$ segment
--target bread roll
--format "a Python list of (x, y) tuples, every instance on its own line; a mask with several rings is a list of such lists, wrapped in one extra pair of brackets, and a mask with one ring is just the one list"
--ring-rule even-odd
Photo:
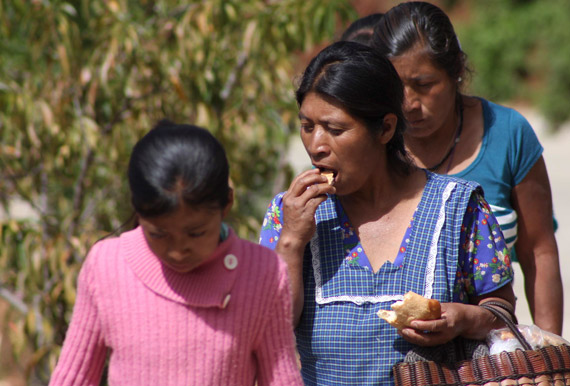
[(381, 318), (385, 320), (391, 325), (399, 329), (409, 326), (413, 320), (428, 320), (439, 319), (441, 316), (441, 306), (440, 302), (434, 299), (428, 299), (411, 291), (404, 295), (404, 299), (391, 305), (392, 311), (384, 310), (377, 311), (377, 315)]
[(330, 185), (332, 185), (334, 181), (334, 173), (330, 171), (324, 171), (320, 173), (327, 178), (329, 186)]

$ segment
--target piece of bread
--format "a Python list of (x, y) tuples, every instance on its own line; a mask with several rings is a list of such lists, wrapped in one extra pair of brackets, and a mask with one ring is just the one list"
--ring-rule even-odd
[(439, 319), (441, 316), (441, 306), (440, 302), (434, 299), (428, 299), (411, 291), (404, 295), (404, 299), (391, 305), (392, 311), (386, 310), (381, 310), (376, 313), (381, 318), (385, 320), (391, 325), (399, 329), (409, 326), (413, 320), (428, 320)]
[(320, 173), (322, 174), (321, 175), (326, 177), (329, 185), (332, 185), (334, 181), (334, 173), (329, 171), (324, 171)]

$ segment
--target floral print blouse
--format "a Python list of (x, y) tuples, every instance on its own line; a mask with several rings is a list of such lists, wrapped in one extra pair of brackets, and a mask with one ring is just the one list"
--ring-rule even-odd
[[(511, 265), (510, 255), (505, 241), (496, 219), (492, 214), (489, 205), (480, 194), (473, 194), (470, 200), (464, 218), (461, 230), (456, 281), (454, 285), (454, 302), (468, 303), (468, 296), (480, 296), (495, 290), (513, 279), (513, 271)], [(372, 270), (370, 263), (357, 235), (341, 205), (336, 199), (337, 211), (341, 220), (341, 228), (344, 238), (345, 259), (352, 264), (358, 264)], [(282, 229), (282, 199), (284, 193), (280, 193), (273, 200), (269, 206), (264, 218), (259, 243), (274, 250)], [(401, 266), (414, 223), (413, 216), (392, 264)]]

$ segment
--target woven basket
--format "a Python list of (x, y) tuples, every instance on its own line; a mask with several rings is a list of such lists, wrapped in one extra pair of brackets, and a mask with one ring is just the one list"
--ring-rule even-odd
[[(505, 352), (476, 359), (462, 361), (452, 365), (441, 364), (431, 361), (421, 361), (410, 363), (400, 363), (394, 366), (394, 378), (396, 386), (456, 386), (479, 385), (492, 386), (515, 385), (537, 385), (544, 386), (553, 385), (557, 386), (570, 385), (570, 346), (566, 345), (550, 346), (533, 350), (529, 349), (524, 350), (518, 349), (513, 352)], [(525, 348), (531, 347), (512, 322), (508, 319), (507, 325)], [(484, 307), (503, 319), (504, 315), (490, 307)]]
[(563, 345), (561, 346), (550, 346), (534, 350), (517, 350), (513, 352), (505, 352), (476, 359), (459, 362), (456, 366), (450, 366), (428, 361), (422, 361), (411, 363), (403, 363), (396, 365), (394, 373), (396, 386), (417, 386), (490, 385), (570, 385), (570, 346)]

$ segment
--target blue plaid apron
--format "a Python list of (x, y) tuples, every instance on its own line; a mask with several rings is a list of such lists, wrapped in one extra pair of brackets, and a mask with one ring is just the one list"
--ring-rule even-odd
[(435, 298), (442, 302), (450, 302), (453, 297), (453, 289), (458, 269), (457, 257), (462, 222), (471, 193), (479, 186), (469, 182), (427, 172), (428, 180), (414, 220), (414, 224), (402, 265), (398, 267), (387, 261), (376, 273), (359, 265), (350, 264), (346, 261), (340, 224), (335, 208), (336, 196), (330, 196), (318, 209), (316, 214), (317, 232), (305, 252), (304, 267), (304, 279), (305, 287), (303, 316), (296, 331), (299, 352), (301, 357), (303, 378), (306, 385), (393, 385), (391, 368), (397, 362), (402, 360), (412, 345), (397, 335), (396, 329), (378, 318), (376, 314), (379, 309), (389, 309), (394, 301), (401, 300), (406, 292), (411, 290), (429, 298)]

